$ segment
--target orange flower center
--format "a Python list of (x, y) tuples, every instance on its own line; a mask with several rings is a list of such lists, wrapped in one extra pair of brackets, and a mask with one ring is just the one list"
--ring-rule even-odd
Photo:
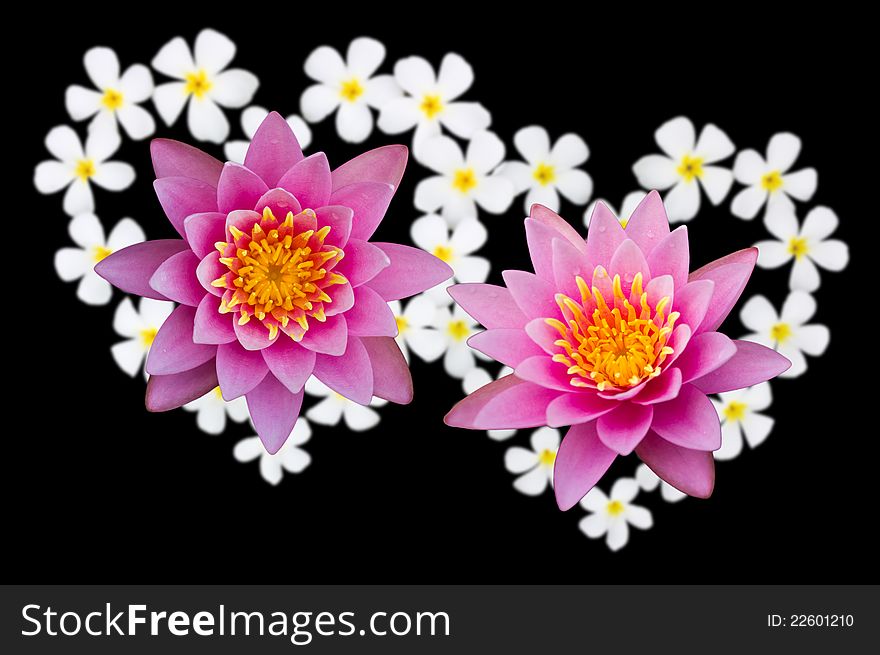
[[(553, 361), (565, 364), (571, 377), (570, 384), (577, 387), (591, 387), (590, 380), (600, 392), (609, 388), (626, 389), (660, 374), (663, 361), (675, 351), (667, 343), (679, 316), (678, 312), (667, 313), (671, 299), (667, 296), (662, 298), (652, 307), (642, 286), (642, 276), (640, 272), (634, 277), (629, 297), (624, 293), (619, 275), (614, 276), (609, 300), (596, 285), (590, 288), (580, 275), (575, 279), (581, 295), (580, 303), (563, 294), (556, 294), (556, 300), (564, 319), (548, 318), (544, 320), (559, 332), (561, 338), (553, 343), (563, 351), (552, 356)], [(608, 276), (603, 267), (597, 267), (594, 279)]]
[[(211, 284), (226, 290), (219, 311), (224, 314), (239, 306), (239, 324), (244, 325), (254, 318), (262, 322), (274, 340), (280, 325), (295, 340), (300, 340), (309, 327), (309, 317), (321, 322), (326, 320), (323, 304), (333, 302), (326, 290), (331, 286), (348, 282), (345, 277), (331, 270), (344, 256), (343, 249), (323, 243), (332, 229), (328, 226), (315, 230), (297, 231), (294, 214), (290, 211), (280, 224), (269, 207), (265, 207), (261, 220), (254, 223), (249, 234), (233, 226), (229, 227), (232, 243), (220, 242), (216, 245), (221, 254), (219, 261), (230, 270)], [(298, 329), (287, 330), (291, 318), (298, 325)], [(314, 220), (314, 211), (307, 209), (302, 213)]]

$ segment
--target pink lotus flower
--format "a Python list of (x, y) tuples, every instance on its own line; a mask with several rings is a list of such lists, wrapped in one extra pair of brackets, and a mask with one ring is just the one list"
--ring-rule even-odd
[(253, 422), (268, 452), (276, 453), (292, 431), (302, 403), (304, 382), (313, 374), (334, 391), (358, 403), (368, 404), (374, 395), (398, 403), (409, 403), (413, 393), (411, 374), (394, 340), (398, 326), (387, 303), (425, 290), (449, 278), (453, 272), (442, 261), (414, 247), (368, 241), (382, 220), (406, 165), (407, 148), (391, 145), (364, 153), (331, 172), (324, 152), (304, 158), (293, 132), (281, 116), (272, 112), (257, 129), (243, 165), (224, 163), (180, 142), (158, 139), (151, 144), (157, 198), (182, 239), (152, 240), (115, 252), (97, 265), (95, 271), (124, 292), (180, 303), (156, 335), (145, 366), (150, 375), (145, 402), (149, 411), (168, 411), (197, 398), (218, 385), (226, 401), (245, 395)]
[(482, 430), (572, 426), (563, 440), (555, 461), (554, 484), (558, 506), (565, 511), (578, 502), (598, 481), (617, 456), (634, 452), (659, 476), (688, 495), (706, 498), (714, 490), (714, 451), (722, 445), (719, 418), (706, 394), (730, 391), (762, 382), (786, 370), (791, 363), (775, 351), (752, 342), (734, 341), (716, 331), (739, 298), (753, 270), (757, 255), (755, 247), (736, 252), (688, 274), (689, 254), (686, 226), (671, 232), (659, 194), (652, 192), (640, 204), (624, 228), (602, 202), (594, 209), (586, 242), (569, 224), (544, 206), (534, 205), (524, 225), (535, 274), (521, 271), (504, 271), (506, 288), (487, 284), (460, 284), (449, 288), (450, 294), (472, 317), (488, 328), (470, 339), (468, 344), (514, 369), (514, 373), (481, 388), (457, 404), (446, 417), (447, 425)]

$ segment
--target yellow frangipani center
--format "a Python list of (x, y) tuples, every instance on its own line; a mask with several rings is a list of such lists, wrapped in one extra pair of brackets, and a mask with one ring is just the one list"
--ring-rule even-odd
[(630, 219), (624, 218), (623, 218), (618, 219), (618, 220), (621, 226), (621, 227), (625, 229), (627, 227), (628, 221)]
[(185, 74), (185, 94), (192, 95), (201, 100), (213, 87), (213, 83), (208, 77), (207, 73), (202, 68), (198, 71)]
[(555, 168), (552, 166), (545, 163), (539, 163), (533, 171), (533, 177), (537, 182), (543, 186), (551, 184), (556, 180)]
[(93, 259), (96, 264), (101, 261), (113, 253), (113, 251), (105, 246), (99, 245), (93, 247)]
[(702, 178), (703, 174), (703, 170), (702, 166), (703, 162), (703, 158), (689, 155), (685, 155), (682, 159), (677, 169), (678, 174), (685, 180), (683, 181), (690, 183), (696, 178)]
[(549, 449), (544, 449), (539, 453), (538, 458), (539, 462), (541, 465), (549, 467), (554, 465), (556, 457), (556, 452)]
[(798, 261), (808, 254), (809, 248), (807, 239), (802, 237), (792, 237), (789, 241), (787, 249), (788, 253), (793, 256), (794, 256)]
[(101, 102), (104, 107), (110, 111), (114, 111), (120, 108), (123, 104), (124, 99), (123, 95), (120, 91), (113, 89), (106, 89), (102, 97)]
[(792, 335), (791, 327), (786, 323), (780, 322), (772, 326), (770, 331), (771, 337), (776, 343), (783, 343), (789, 339)]
[(419, 108), (425, 115), (428, 119), (432, 119), (442, 112), (444, 107), (440, 96), (435, 94), (425, 94), (419, 106)]
[[(595, 387), (600, 392), (610, 388), (626, 389), (660, 374), (663, 361), (675, 351), (668, 345), (679, 312), (668, 312), (671, 298), (664, 296), (652, 307), (642, 286), (642, 274), (634, 275), (629, 296), (624, 293), (619, 275), (614, 276), (611, 287), (611, 297), (607, 301), (600, 289), (594, 285), (591, 289), (580, 275), (575, 279), (581, 295), (580, 303), (563, 294), (555, 295), (563, 318), (546, 318), (545, 322), (557, 330), (561, 338), (553, 343), (564, 351), (553, 355), (553, 361), (567, 365), (570, 385), (578, 387)], [(607, 278), (607, 273), (601, 265), (594, 271), (594, 279)]]
[(731, 401), (722, 409), (726, 420), (731, 422), (740, 421), (744, 418), (747, 410), (747, 404), (740, 401)]
[(146, 328), (140, 331), (140, 336), (142, 344), (147, 348), (151, 347), (155, 339), (158, 332), (158, 328)]
[(222, 394), (221, 390), (219, 386), (216, 386), (212, 391), (216, 398), (222, 401), (224, 400)]
[[(341, 248), (324, 243), (331, 229), (328, 225), (320, 229), (300, 230), (291, 211), (281, 223), (270, 208), (265, 207), (261, 220), (254, 223), (248, 234), (230, 224), (228, 229), (233, 241), (216, 243), (221, 255), (219, 261), (230, 270), (211, 284), (225, 290), (219, 311), (225, 314), (238, 308), (238, 325), (246, 325), (253, 317), (262, 322), (274, 340), (280, 327), (297, 342), (309, 328), (309, 318), (325, 322), (324, 304), (333, 301), (326, 291), (330, 286), (349, 282), (345, 277), (331, 270), (345, 255)], [(315, 213), (307, 208), (298, 217), (314, 225)]]
[(772, 193), (780, 189), (784, 183), (782, 177), (778, 169), (762, 175), (760, 182), (762, 188)]
[(461, 341), (467, 338), (470, 334), (470, 330), (465, 321), (460, 319), (451, 321), (448, 325), (448, 333), (455, 341)]
[(340, 97), (344, 100), (352, 103), (358, 100), (364, 93), (365, 89), (358, 78), (352, 78), (342, 83), (340, 90)]
[(443, 261), (449, 263), (453, 258), (453, 251), (451, 247), (444, 245), (439, 245), (435, 247), (433, 252), (434, 256)]
[(607, 513), (611, 516), (619, 516), (625, 511), (625, 507), (623, 503), (617, 500), (611, 500), (607, 505), (606, 509)]
[(397, 326), (398, 334), (403, 334), (409, 327), (409, 322), (407, 318), (403, 316), (395, 316), (396, 326)]
[(452, 186), (461, 193), (467, 193), (476, 187), (478, 183), (477, 176), (472, 168), (457, 169), (453, 175)]
[(84, 182), (88, 181), (88, 179), (94, 176), (96, 172), (96, 168), (93, 159), (83, 159), (77, 161), (74, 172), (77, 178)]

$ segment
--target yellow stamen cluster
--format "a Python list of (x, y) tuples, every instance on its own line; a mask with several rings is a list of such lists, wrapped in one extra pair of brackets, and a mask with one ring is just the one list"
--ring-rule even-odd
[(77, 161), (74, 172), (75, 176), (85, 183), (87, 181), (96, 174), (96, 168), (93, 160), (89, 159), (83, 159)]
[(541, 162), (533, 171), (533, 177), (537, 182), (543, 186), (553, 183), (556, 179), (555, 168), (552, 166)]
[(441, 99), (439, 95), (426, 94), (423, 98), (419, 106), (419, 108), (425, 115), (428, 119), (432, 119), (442, 112), (444, 107)]
[(437, 245), (433, 252), (434, 256), (443, 261), (449, 263), (453, 258), (453, 251), (451, 247), (444, 245)]
[(203, 69), (198, 71), (189, 73), (185, 75), (185, 84), (184, 91), (186, 95), (193, 95), (200, 100), (210, 91), (213, 86), (213, 82), (209, 78), (207, 74)]
[(452, 186), (461, 193), (466, 194), (478, 185), (476, 174), (471, 167), (466, 169), (459, 169), (455, 171), (452, 182)]
[(539, 463), (544, 466), (550, 467), (554, 465), (556, 458), (556, 453), (552, 450), (548, 449), (544, 449), (538, 454)]
[[(324, 243), (331, 229), (328, 225), (318, 230), (297, 231), (294, 214), (290, 211), (283, 222), (279, 222), (269, 207), (265, 207), (260, 221), (254, 223), (249, 235), (234, 226), (229, 227), (232, 243), (220, 242), (216, 244), (221, 256), (218, 260), (230, 270), (211, 284), (226, 291), (220, 304), (220, 313), (228, 313), (238, 308), (240, 326), (255, 318), (262, 322), (269, 331), (270, 338), (274, 339), (280, 327), (296, 341), (309, 329), (309, 316), (320, 322), (325, 322), (324, 304), (333, 301), (326, 291), (329, 286), (348, 283), (345, 277), (330, 270), (345, 256), (342, 249)], [(303, 213), (314, 224), (314, 212), (307, 208)], [(297, 327), (287, 328), (292, 318)]]
[(724, 407), (723, 412), (726, 420), (733, 422), (742, 420), (745, 416), (748, 405), (740, 401), (731, 401)]
[(470, 336), (471, 332), (464, 320), (451, 320), (447, 327), (448, 333), (455, 341), (462, 341)]
[[(580, 275), (575, 279), (581, 295), (580, 303), (562, 294), (556, 294), (556, 300), (564, 320), (549, 318), (544, 320), (559, 332), (561, 337), (553, 343), (565, 352), (555, 354), (552, 359), (567, 366), (571, 385), (578, 387), (595, 387), (600, 391), (629, 388), (660, 374), (661, 366), (667, 357), (675, 351), (667, 344), (680, 313), (669, 311), (670, 297), (662, 297), (652, 308), (642, 285), (642, 274), (634, 275), (629, 296), (625, 296), (619, 274), (613, 277), (610, 305), (596, 285), (590, 288)], [(597, 267), (594, 277), (602, 278), (608, 276), (603, 267)]]
[(342, 83), (340, 90), (340, 97), (344, 100), (353, 103), (364, 94), (365, 90), (360, 81), (356, 78), (351, 78), (351, 79)]
[(111, 111), (115, 111), (122, 107), (124, 99), (123, 95), (120, 91), (113, 89), (106, 89), (102, 97), (101, 101), (104, 107)]
[(780, 322), (772, 326), (770, 332), (772, 340), (778, 343), (783, 343), (789, 339), (792, 335), (792, 330), (789, 324)]
[(685, 180), (683, 181), (690, 183), (696, 178), (702, 178), (703, 174), (703, 170), (702, 166), (703, 162), (703, 158), (689, 155), (685, 155), (682, 159), (677, 169), (678, 174)]
[(809, 250), (809, 245), (807, 239), (802, 237), (792, 237), (789, 241), (787, 248), (787, 252), (799, 260), (808, 254)]
[(779, 171), (774, 170), (762, 176), (760, 182), (762, 188), (772, 193), (780, 189), (783, 185), (783, 180)]

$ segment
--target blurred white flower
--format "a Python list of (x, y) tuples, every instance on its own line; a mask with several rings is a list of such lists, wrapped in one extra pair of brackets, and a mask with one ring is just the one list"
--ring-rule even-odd
[(583, 218), (584, 225), (588, 228), (594, 210), (598, 202), (603, 202), (608, 208), (618, 219), (622, 226), (625, 228), (632, 213), (645, 197), (647, 195), (645, 191), (634, 191), (627, 194), (623, 200), (619, 211), (616, 210), (615, 206), (604, 199), (598, 198), (590, 203), (584, 213)]
[(351, 431), (366, 431), (378, 425), (381, 416), (373, 408), (386, 405), (388, 401), (374, 397), (369, 406), (364, 406), (348, 399), (332, 390), (312, 375), (305, 384), (306, 393), (323, 399), (309, 409), (306, 413), (307, 418), (318, 425), (336, 426), (342, 418)]
[(536, 203), (543, 205), (556, 212), (559, 208), (559, 194), (578, 206), (585, 204), (592, 194), (593, 182), (589, 175), (578, 167), (587, 161), (589, 154), (588, 146), (581, 137), (572, 133), (564, 134), (551, 146), (549, 135), (546, 129), (540, 126), (531, 126), (520, 129), (514, 136), (514, 145), (525, 161), (504, 161), (497, 173), (511, 180), (517, 194), (527, 191), (524, 204), (526, 214), (530, 211), (531, 206)]
[(700, 186), (702, 186), (713, 205), (719, 205), (728, 194), (733, 182), (733, 173), (728, 169), (710, 165), (732, 156), (735, 146), (723, 131), (713, 124), (705, 124), (697, 140), (694, 126), (688, 118), (681, 116), (664, 123), (655, 133), (656, 142), (665, 155), (648, 155), (638, 160), (633, 166), (633, 170), (641, 186), (646, 189), (671, 190), (663, 196), (670, 222), (688, 221), (695, 217), (700, 207)]
[(767, 202), (767, 211), (777, 208), (793, 210), (794, 206), (790, 197), (803, 201), (809, 200), (815, 192), (817, 185), (817, 171), (812, 168), (789, 172), (800, 152), (802, 142), (796, 135), (789, 133), (777, 133), (771, 137), (767, 149), (766, 159), (753, 149), (744, 150), (738, 153), (734, 163), (733, 174), (737, 181), (747, 186), (734, 196), (731, 207), (732, 214), (749, 221), (755, 217), (762, 206)]
[(813, 297), (804, 291), (795, 290), (791, 292), (783, 304), (780, 316), (766, 297), (759, 295), (752, 297), (743, 305), (740, 315), (741, 323), (754, 332), (741, 338), (774, 348), (792, 362), (792, 366), (778, 377), (787, 378), (797, 377), (807, 371), (807, 363), (804, 353), (815, 357), (823, 354), (827, 347), (830, 339), (829, 329), (824, 325), (807, 323), (816, 312), (816, 303)]
[(379, 109), (402, 93), (392, 75), (373, 75), (384, 60), (386, 52), (383, 44), (373, 38), (361, 37), (350, 42), (344, 61), (337, 50), (328, 46), (321, 46), (310, 54), (305, 63), (305, 73), (318, 83), (309, 87), (303, 92), (300, 102), (302, 115), (309, 122), (321, 121), (336, 110), (336, 131), (345, 142), (362, 143), (372, 132), (374, 122), (370, 107)]
[(416, 127), (413, 142), (416, 148), (426, 139), (441, 134), (441, 125), (457, 136), (466, 139), (489, 127), (492, 118), (489, 113), (480, 103), (455, 101), (472, 86), (474, 76), (472, 67), (458, 54), (448, 53), (441, 62), (438, 76), (430, 63), (421, 57), (413, 56), (399, 60), (394, 66), (394, 76), (397, 83), (406, 93), (403, 97), (392, 99), (382, 106), (378, 121), (379, 130), (391, 134), (397, 134)]
[(395, 317), (398, 329), (396, 341), (408, 362), (410, 349), (422, 360), (428, 362), (436, 361), (445, 351), (445, 341), (438, 337), (437, 330), (434, 326), (434, 320), (438, 305), (430, 298), (422, 294), (410, 299), (404, 309), (399, 301), (392, 301), (388, 303)]
[(192, 412), (196, 412), (197, 426), (203, 431), (209, 434), (216, 435), (221, 434), (225, 429), (227, 416), (234, 421), (240, 423), (250, 418), (245, 397), (241, 396), (231, 401), (225, 401), (218, 386), (201, 397), (184, 405), (182, 409)]
[(664, 501), (672, 503), (680, 501), (687, 497), (687, 495), (661, 479), (645, 464), (640, 464), (636, 470), (635, 478), (640, 488), (644, 491), (651, 492), (660, 487), (661, 495)]
[(599, 538), (606, 535), (606, 544), (613, 551), (620, 550), (629, 540), (629, 524), (640, 529), (650, 529), (653, 524), (652, 516), (649, 510), (643, 507), (631, 504), (631, 502), (638, 494), (639, 486), (634, 478), (619, 478), (612, 486), (610, 496), (601, 491), (598, 487), (593, 487), (580, 502), (581, 507), (590, 513), (579, 522), (579, 529), (590, 538)]
[(257, 435), (243, 439), (236, 444), (233, 450), (233, 455), (237, 461), (244, 463), (249, 462), (259, 458), (259, 468), (262, 478), (273, 486), (279, 484), (283, 477), (283, 471), (293, 474), (301, 473), (311, 462), (311, 457), (306, 451), (299, 447), (308, 442), (312, 434), (311, 427), (305, 418), (299, 416), (289, 437), (275, 454), (268, 453)]
[(505, 145), (493, 132), (482, 131), (475, 134), (468, 144), (465, 155), (457, 142), (446, 136), (438, 136), (426, 139), (415, 154), (419, 163), (439, 174), (420, 181), (415, 190), (415, 204), (418, 209), (431, 213), (440, 209), (444, 219), (453, 226), (465, 218), (477, 218), (477, 205), (490, 213), (497, 214), (505, 212), (511, 205), (514, 193), (513, 184), (508, 179), (491, 173), (504, 159)]
[[(480, 388), (493, 381), (493, 379), (489, 372), (482, 368), (477, 366), (466, 373), (462, 381), (463, 392), (468, 395)], [(490, 430), (486, 432), (491, 439), (498, 441), (506, 440), (513, 436), (518, 431), (515, 429), (505, 429), (501, 430)], [(495, 379), (499, 379), (512, 373), (513, 369), (507, 366), (503, 366)]]
[(749, 388), (719, 394), (720, 400), (711, 400), (722, 422), (722, 447), (713, 453), (717, 460), (729, 460), (738, 456), (743, 448), (743, 436), (750, 447), (755, 448), (765, 440), (773, 428), (774, 419), (759, 412), (768, 408), (772, 400), (771, 392), (769, 383), (765, 382)]
[(552, 488), (554, 466), (557, 452), (560, 444), (560, 433), (556, 428), (542, 427), (531, 434), (530, 441), (531, 449), (515, 446), (509, 447), (505, 454), (505, 466), (509, 472), (519, 475), (513, 482), (514, 489), (526, 495), (537, 496), (544, 492), (549, 484)]
[(70, 126), (58, 126), (49, 131), (45, 140), (46, 148), (56, 159), (40, 162), (35, 169), (34, 184), (40, 193), (51, 194), (67, 188), (63, 201), (63, 209), (69, 216), (94, 212), (94, 199), (90, 184), (94, 183), (107, 190), (120, 191), (131, 185), (135, 178), (134, 168), (127, 163), (107, 161), (119, 148), (121, 140), (117, 130), (104, 125), (89, 132), (84, 148), (75, 131)]
[(87, 51), (84, 58), (85, 69), (96, 90), (77, 85), (71, 85), (66, 89), (65, 102), (67, 110), (73, 120), (81, 121), (94, 116), (88, 130), (106, 128), (116, 129), (117, 120), (130, 138), (140, 140), (155, 132), (155, 122), (151, 114), (138, 104), (149, 99), (153, 91), (152, 75), (146, 66), (139, 64), (132, 65), (121, 75), (119, 61), (116, 54), (111, 48), (96, 47)]
[(841, 240), (827, 239), (837, 228), (838, 219), (834, 212), (826, 207), (817, 207), (809, 211), (801, 227), (792, 207), (781, 207), (768, 210), (765, 219), (766, 228), (779, 240), (758, 241), (759, 256), (756, 264), (763, 268), (777, 268), (794, 259), (789, 281), (790, 290), (817, 291), (820, 285), (820, 277), (817, 266), (835, 272), (843, 270), (849, 262), (849, 247)]
[(244, 69), (227, 69), (236, 54), (236, 46), (228, 37), (212, 29), (204, 29), (196, 36), (193, 53), (183, 37), (176, 37), (163, 46), (151, 62), (154, 69), (178, 81), (168, 82), (156, 87), (153, 99), (159, 114), (167, 126), (174, 124), (188, 102), (187, 123), (190, 133), (198, 140), (221, 144), (228, 138), (230, 125), (221, 107), (232, 109), (242, 108), (250, 102), (259, 84), (257, 77)]
[(449, 265), (453, 270), (455, 276), (425, 292), (438, 306), (452, 304), (452, 299), (445, 289), (456, 283), (476, 283), (485, 282), (490, 270), (490, 263), (486, 258), (471, 255), (484, 245), (489, 234), (486, 229), (476, 218), (465, 219), (458, 223), (451, 231), (444, 219), (434, 213), (418, 218), (411, 226), (411, 238), (418, 247), (429, 252)]
[(112, 356), (119, 367), (130, 376), (134, 377), (140, 369), (143, 375), (147, 377), (143, 364), (157, 333), (174, 308), (174, 303), (170, 302), (141, 297), (136, 310), (131, 298), (127, 297), (120, 302), (114, 314), (113, 328), (116, 333), (126, 339), (113, 345), (111, 349)]
[(434, 325), (436, 329), (436, 335), (432, 335), (443, 347), (445, 353), (443, 362), (445, 371), (452, 377), (461, 379), (476, 366), (475, 354), (482, 359), (486, 359), (485, 355), (469, 347), (466, 342), (471, 336), (481, 331), (477, 323), (456, 303), (451, 310), (447, 307), (438, 307), (434, 319)]
[[(238, 163), (243, 163), (251, 140), (262, 122), (269, 113), (267, 109), (257, 106), (250, 106), (243, 110), (241, 117), (242, 129), (248, 140), (232, 140), (224, 144), (224, 154), (228, 160)], [(303, 151), (310, 145), (312, 138), (311, 128), (300, 116), (293, 114), (286, 117), (286, 121), (293, 131)]]
[(145, 240), (145, 234), (138, 224), (131, 218), (123, 218), (113, 227), (107, 239), (100, 221), (94, 214), (86, 213), (75, 216), (69, 223), (68, 230), (73, 241), (78, 247), (66, 247), (55, 252), (54, 263), (57, 274), (65, 282), (80, 280), (77, 290), (77, 297), (88, 305), (102, 305), (108, 303), (112, 295), (111, 285), (95, 273), (94, 266), (115, 251)]

